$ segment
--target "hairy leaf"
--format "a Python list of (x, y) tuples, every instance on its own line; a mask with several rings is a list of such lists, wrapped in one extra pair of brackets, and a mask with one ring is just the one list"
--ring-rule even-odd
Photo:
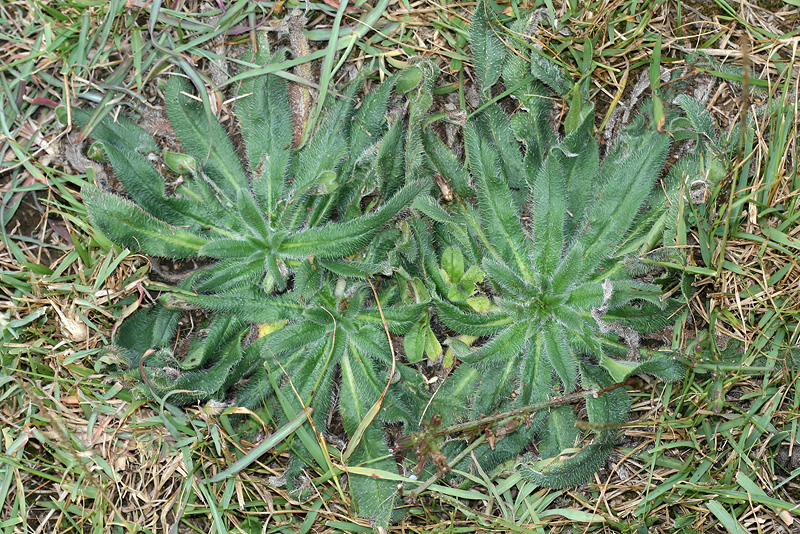
[(156, 256), (175, 258), (196, 257), (207, 240), (181, 228), (171, 226), (151, 216), (132, 203), (101, 191), (96, 187), (88, 185), (82, 189), (81, 194), (88, 210), (91, 221), (109, 238), (133, 250)]
[[(275, 74), (269, 74), (262, 76), (251, 76), (242, 81), (240, 92), (241, 96), (235, 103), (236, 116), (240, 124), (250, 168), (253, 174), (252, 179), (253, 190), (266, 217), (271, 220), (274, 216), (282, 195), (291, 154), (292, 127), (286, 81)], [(253, 59), (253, 63), (262, 64), (281, 61), (284, 55), (280, 52), (270, 57), (268, 43), (260, 40), (257, 54)]]
[(320, 257), (338, 257), (347, 256), (356, 252), (368, 244), (374, 235), (393, 217), (401, 210), (409, 205), (415, 196), (422, 191), (424, 186), (421, 182), (415, 182), (406, 186), (374, 213), (343, 223), (330, 223), (324, 227), (307, 229), (286, 239), (281, 245), (281, 251), (290, 257), (301, 258), (314, 254)]
[(214, 120), (209, 120), (200, 103), (190, 98), (191, 90), (189, 83), (178, 77), (171, 77), (165, 86), (166, 108), (169, 119), (177, 136), (187, 153), (194, 157), (197, 162), (201, 164), (205, 172), (230, 202), (234, 202), (240, 189), (249, 189), (248, 179), (237, 156), (236, 151), (222, 126)]
[(498, 80), (501, 73), (506, 50), (505, 46), (497, 33), (500, 27), (494, 25), (495, 16), (488, 3), (483, 0), (479, 0), (473, 12), (469, 33), (469, 40), (478, 81), (479, 89), (484, 95), (488, 95), (491, 88)]

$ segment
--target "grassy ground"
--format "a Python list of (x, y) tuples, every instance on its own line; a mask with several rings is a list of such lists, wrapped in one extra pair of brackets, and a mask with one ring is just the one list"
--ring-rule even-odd
[[(202, 484), (189, 474), (229, 464), (252, 445), (235, 437), (226, 417), (214, 418), (205, 406), (177, 412), (144, 400), (105, 380), (101, 351), (126, 315), (152, 302), (160, 286), (149, 279), (149, 259), (115, 247), (89, 225), (77, 191), (92, 172), (80, 150), (81, 133), (58, 122), (55, 106), (121, 104), (143, 111), (161, 106), (157, 80), (174, 71), (213, 82), (207, 104), (225, 121), (231, 121), (221, 66), (250, 40), (252, 26), (277, 28), (291, 4), (227, 2), (223, 13), (215, 2), (64, 1), (0, 2), (1, 85), (0, 330), (3, 344), (0, 371), (0, 532), (371, 532), (368, 522), (356, 518), (346, 497), (324, 473), (308, 472), (316, 496), (300, 503), (278, 485), (284, 456), (267, 455), (226, 484)], [(396, 532), (800, 532), (800, 464), (798, 360), (800, 174), (797, 167), (800, 12), (796, 0), (749, 3), (644, 1), (550, 2), (536, 1), (543, 22), (533, 44), (565, 67), (574, 80), (585, 79), (598, 106), (597, 127), (601, 133), (630, 98), (638, 79), (654, 68), (692, 67), (693, 89), (707, 92), (706, 106), (723, 132), (750, 116), (724, 178), (695, 177), (676, 240), (687, 261), (673, 264), (683, 281), (675, 288), (688, 298), (671, 343), (689, 365), (685, 380), (676, 384), (643, 383), (635, 392), (634, 413), (610, 462), (590, 484), (574, 490), (550, 491), (535, 487), (511, 472), (483, 473), (470, 490), (433, 485), (414, 503)], [(421, 53), (442, 66), (440, 94), (455, 93), (468, 102), (471, 72), (465, 38), (471, 4), (378, 1), (369, 28), (352, 24), (370, 11), (366, 2), (340, 12), (347, 29), (338, 42), (348, 59), (343, 68), (359, 68), (373, 59), (387, 73)], [(307, 7), (308, 32), (320, 88), (336, 80), (328, 45), (339, 6), (327, 1)], [(513, 1), (500, 4), (513, 17), (533, 6)], [(714, 61), (692, 57), (694, 49), (703, 49)], [(553, 31), (553, 20), (564, 22), (566, 31)]]

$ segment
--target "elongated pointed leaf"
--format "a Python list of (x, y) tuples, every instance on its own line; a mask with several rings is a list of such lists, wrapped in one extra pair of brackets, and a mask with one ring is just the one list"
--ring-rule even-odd
[(315, 132), (313, 136), (299, 154), (296, 165), (292, 167), (293, 179), (291, 186), (295, 194), (307, 194), (316, 184), (320, 176), (327, 171), (333, 171), (338, 173), (338, 165), (349, 156), (348, 148), (349, 134), (347, 127), (353, 112), (354, 88), (347, 93), (348, 98), (343, 98), (331, 109), (327, 113)]
[(171, 310), (159, 304), (147, 308), (139, 309), (125, 321), (119, 329), (113, 341), (115, 345), (124, 351), (128, 366), (132, 368), (138, 366), (138, 361), (147, 350), (166, 347), (170, 345), (175, 334), (181, 314), (178, 310)]
[(113, 241), (129, 248), (155, 256), (178, 258), (196, 257), (207, 240), (181, 228), (171, 226), (151, 216), (133, 204), (116, 196), (105, 193), (93, 186), (86, 185), (81, 193), (92, 221), (103, 233)]
[(215, 258), (236, 258), (240, 259), (245, 258), (255, 253), (258, 249), (251, 241), (243, 239), (220, 239), (209, 242), (200, 249), (199, 255)]
[[(567, 207), (569, 214), (566, 220), (567, 233), (572, 234), (582, 221), (597, 183), (600, 166), (599, 150), (597, 142), (593, 136), (594, 121), (592, 113), (585, 113), (583, 122), (567, 135), (558, 147), (551, 149), (551, 157), (557, 158), (561, 164), (567, 192)], [(590, 107), (589, 104), (584, 103), (584, 107)]]
[(464, 198), (470, 198), (474, 197), (474, 190), (469, 186), (470, 179), (469, 174), (452, 152), (437, 136), (427, 129), (423, 134), (423, 140), (426, 152), (430, 160), (437, 170), (458, 195)]
[[(194, 402), (211, 399), (219, 400), (224, 393), (220, 390), (228, 378), (232, 368), (241, 360), (243, 354), (239, 336), (222, 346), (216, 347), (217, 353), (214, 358), (214, 364), (202, 369), (196, 369), (176, 375), (166, 373), (165, 368), (178, 368), (177, 362), (169, 354), (166, 361), (160, 358), (160, 353), (148, 357), (138, 366), (144, 369), (148, 376), (147, 385), (158, 398), (162, 398), (166, 396), (170, 403), (181, 406)], [(162, 349), (162, 354), (169, 349)], [(151, 363), (151, 359), (157, 360)]]
[[(138, 154), (109, 145), (104, 145), (104, 150), (118, 178), (123, 185), (127, 194), (142, 208), (155, 217), (173, 225), (187, 225), (203, 215), (204, 210), (200, 207), (179, 198), (167, 198), (165, 194), (164, 181), (148, 160)], [(187, 217), (183, 212), (197, 211), (196, 217)]]
[(261, 239), (266, 240), (270, 238), (270, 232), (264, 217), (256, 203), (255, 199), (252, 197), (249, 189), (239, 189), (237, 197), (237, 208), (242, 219), (252, 231), (254, 236)]
[(408, 113), (408, 126), (406, 131), (405, 150), (405, 170), (407, 179), (418, 179), (427, 175), (425, 167), (424, 143), (422, 137), (423, 129), (428, 118), (428, 112), (433, 104), (433, 93), (434, 84), (438, 72), (436, 66), (430, 61), (417, 63), (417, 67), (423, 70), (423, 81), (409, 94), (410, 98)]
[(481, 374), (480, 382), (474, 393), (470, 408), (473, 418), (496, 412), (502, 406), (506, 403), (506, 399), (513, 397), (517, 384), (514, 380), (518, 373), (519, 363), (518, 358), (510, 358), (500, 362), (500, 365), (488, 371), (485, 368)]
[(489, 95), (491, 89), (499, 79), (505, 57), (506, 47), (497, 34), (501, 27), (495, 22), (496, 16), (486, 1), (479, 0), (473, 12), (469, 33), (469, 40), (476, 72), (479, 89), (484, 95)]
[(611, 431), (604, 431), (600, 437), (588, 445), (579, 453), (565, 460), (556, 461), (539, 468), (530, 460), (517, 466), (518, 471), (524, 478), (542, 486), (555, 489), (562, 489), (576, 486), (586, 482), (605, 462), (613, 448), (615, 432)]
[(502, 330), (504, 326), (510, 325), (513, 321), (506, 313), (494, 313), (480, 314), (464, 311), (457, 307), (444, 301), (435, 301), (435, 305), (437, 314), (444, 324), (457, 332), (470, 335), (482, 336), (494, 334)]
[(199, 305), (214, 311), (231, 314), (250, 322), (263, 323), (296, 318), (306, 307), (295, 301), (292, 295), (281, 295), (277, 296), (269, 295), (254, 288), (247, 288), (242, 290), (213, 295), (194, 295), (180, 294), (176, 299)]
[(341, 276), (360, 278), (365, 278), (385, 271), (391, 267), (386, 263), (370, 263), (329, 259), (320, 258), (315, 261), (323, 267)]
[(651, 192), (664, 162), (669, 144), (668, 136), (652, 132), (636, 143), (637, 146), (625, 149), (621, 147), (605, 159), (601, 167), (600, 186), (596, 201), (588, 213), (586, 224), (581, 240), (585, 248), (584, 272), (596, 266), (612, 253), (634, 221), (640, 208)]
[(287, 438), (308, 420), (311, 408), (299, 414), (291, 421), (276, 431), (252, 449), (244, 456), (216, 475), (203, 480), (200, 482), (211, 483), (218, 482), (232, 477), (253, 463), (270, 449), (274, 448)]
[(673, 382), (682, 379), (685, 375), (685, 367), (665, 355), (640, 362), (638, 361), (618, 360), (604, 355), (600, 360), (600, 366), (607, 371), (614, 380), (618, 382), (622, 382), (631, 376), (639, 374), (647, 374), (655, 376), (664, 381), (669, 382)]
[(475, 127), (480, 134), (489, 144), (497, 150), (499, 169), (503, 179), (510, 189), (516, 206), (520, 208), (527, 199), (527, 194), (529, 185), (526, 181), (526, 177), (523, 167), (523, 158), (519, 145), (513, 132), (509, 118), (498, 104), (492, 103), (486, 107), (476, 118)]
[[(113, 120), (109, 117), (104, 118), (92, 131), (92, 136), (104, 142), (104, 144), (111, 145), (117, 148), (127, 150), (145, 156), (151, 153), (161, 152), (159, 146), (147, 132), (125, 116), (120, 116)], [(88, 111), (74, 107), (71, 111), (73, 119), (80, 127), (84, 127), (93, 114)]]
[[(382, 478), (357, 474), (350, 474), (351, 491), (356, 503), (360, 516), (370, 518), (375, 524), (387, 527), (396, 502), (397, 492), (397, 483), (388, 478)], [(380, 425), (372, 425), (366, 429), (362, 439), (362, 446), (356, 449), (350, 460), (350, 464), (356, 466), (363, 466), (367, 464), (370, 468), (393, 474), (397, 474), (397, 467), (386, 443), (384, 437), (384, 432)]]
[(534, 76), (553, 90), (557, 94), (562, 97), (567, 95), (572, 87), (572, 83), (564, 74), (560, 68), (542, 53), (534, 49), (531, 54), (531, 72)]
[(492, 244), (496, 246), (507, 263), (512, 264), (520, 271), (525, 279), (532, 279), (532, 274), (528, 264), (530, 255), (529, 242), (522, 230), (518, 213), (516, 212), (509, 188), (498, 172), (498, 157), (496, 152), (479, 138), (477, 132), (471, 128), (465, 128), (465, 141), (469, 151), (470, 163), (475, 180), (482, 223), (486, 226), (487, 233), (492, 236)]
[[(616, 429), (599, 430), (594, 440), (575, 456), (564, 460), (558, 460), (540, 468), (528, 461), (519, 466), (523, 477), (536, 483), (553, 488), (563, 488), (575, 486), (584, 482), (603, 465), (614, 445), (617, 434)], [(587, 411), (590, 422), (604, 424), (618, 424), (624, 421), (630, 409), (630, 400), (625, 389), (615, 389), (602, 394), (597, 397), (586, 397)], [(611, 383), (607, 377), (597, 381), (601, 376), (596, 367), (582, 366), (585, 387), (605, 387)]]
[(550, 408), (549, 418), (545, 431), (542, 432), (543, 435), (539, 453), (544, 458), (554, 457), (560, 455), (563, 450), (575, 447), (578, 436), (578, 431), (575, 425), (577, 419), (574, 411), (574, 407), (569, 405)]
[(303, 258), (313, 255), (323, 258), (328, 257), (341, 257), (350, 255), (365, 247), (390, 219), (410, 204), (414, 197), (424, 189), (423, 183), (417, 182), (406, 186), (374, 213), (360, 217), (354, 220), (342, 223), (330, 223), (324, 227), (306, 229), (286, 239), (281, 245), (280, 249), (282, 253), (290, 257)]
[(352, 120), (349, 133), (351, 153), (357, 156), (363, 153), (367, 148), (380, 140), (382, 132), (386, 127), (386, 112), (388, 101), (397, 79), (395, 75), (381, 83), (378, 87), (371, 90), (365, 95)]
[(567, 211), (566, 185), (564, 181), (563, 169), (557, 157), (551, 156), (546, 161), (534, 179), (532, 197), (534, 207), (532, 231), (533, 237), (533, 259), (538, 271), (548, 273), (553, 272), (561, 260), (565, 245), (564, 228)]
[[(390, 332), (397, 334), (405, 334), (416, 322), (422, 313), (427, 307), (426, 303), (384, 307), (382, 311)], [(358, 320), (383, 328), (383, 322), (379, 310), (375, 308), (369, 308), (360, 311), (356, 317)]]
[[(242, 96), (235, 102), (235, 110), (241, 129), (250, 168), (253, 174), (252, 179), (254, 193), (265, 215), (270, 219), (274, 217), (284, 189), (287, 168), (291, 157), (292, 127), (286, 80), (274, 74), (251, 76), (242, 81), (240, 93)], [(270, 57), (268, 43), (260, 37), (258, 52), (252, 62), (263, 65), (284, 60), (281, 51)]]
[(555, 329), (547, 329), (543, 331), (543, 336), (548, 357), (554, 369), (561, 380), (565, 393), (570, 393), (574, 391), (577, 385), (578, 377), (578, 362), (575, 354), (572, 348), (566, 340), (562, 331)]
[(237, 154), (226, 132), (216, 120), (210, 120), (204, 111), (202, 105), (188, 96), (191, 92), (190, 84), (182, 79), (174, 75), (168, 81), (165, 88), (167, 114), (177, 136), (186, 152), (198, 162), (209, 177), (231, 202), (235, 202), (239, 189), (249, 189), (248, 180)]
[(693, 128), (701, 137), (702, 142), (709, 144), (713, 150), (719, 152), (722, 148), (718, 140), (718, 132), (714, 120), (704, 105), (699, 102), (695, 99), (686, 94), (681, 94), (675, 98), (674, 103), (678, 105), (683, 109)]
[(521, 375), (526, 378), (521, 384), (520, 401), (523, 405), (540, 403), (550, 397), (554, 384), (553, 369), (545, 345), (544, 336), (541, 331), (536, 333), (531, 337), (522, 366)]
[(188, 371), (200, 368), (205, 365), (210, 361), (219, 347), (229, 344), (231, 340), (240, 335), (245, 325), (242, 321), (230, 316), (218, 316), (209, 329), (205, 339), (206, 343), (197, 351), (191, 356), (187, 356), (180, 364), (181, 369)]
[(532, 287), (527, 283), (512, 269), (504, 263), (492, 258), (488, 257), (483, 260), (481, 265), (486, 273), (488, 281), (493, 284), (499, 293), (508, 296), (512, 296), (522, 299), (528, 299), (531, 294)]
[[(120, 117), (114, 122), (110, 117), (106, 117), (93, 131), (92, 135), (102, 142), (103, 150), (117, 177), (124, 187), (127, 194), (142, 208), (156, 218), (175, 226), (188, 225), (214, 227), (217, 223), (205, 207), (188, 199), (166, 196), (164, 181), (146, 156), (160, 152), (159, 147), (147, 132), (125, 117)], [(73, 113), (76, 123), (83, 125), (91, 114), (84, 110), (74, 109)]]
[(219, 261), (212, 267), (203, 271), (194, 280), (194, 289), (201, 293), (219, 292), (224, 293), (246, 285), (257, 284), (266, 269), (263, 254), (257, 253), (245, 259), (232, 259)]
[(453, 220), (459, 216), (456, 214), (451, 214), (440, 205), (434, 198), (429, 195), (419, 195), (414, 201), (412, 207), (417, 210), (418, 210), (431, 219), (437, 222), (444, 223), (450, 223), (455, 221)]
[(492, 337), (490, 341), (475, 350), (467, 357), (463, 358), (463, 360), (474, 365), (480, 370), (484, 371), (506, 365), (510, 359), (515, 361), (526, 345), (528, 324), (520, 323), (514, 323)]

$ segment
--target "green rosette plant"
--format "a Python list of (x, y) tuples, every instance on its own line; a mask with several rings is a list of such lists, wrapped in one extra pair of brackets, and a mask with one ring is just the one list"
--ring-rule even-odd
[[(140, 390), (176, 405), (215, 399), (255, 409), (270, 399), (278, 401), (283, 423), (310, 406), (315, 430), (326, 435), (330, 419), (341, 419), (347, 445), (340, 458), (344, 466), (363, 465), (398, 473), (385, 441), (382, 423), (401, 421), (414, 430), (424, 387), (421, 375), (393, 358), (387, 333), (404, 335), (425, 311), (422, 303), (405, 304), (399, 296), (382, 295), (379, 307), (365, 278), (391, 275), (398, 256), (393, 247), (400, 234), (389, 222), (431, 186), (425, 175), (421, 126), (429, 106), (435, 70), (424, 62), (385, 80), (358, 98), (364, 79), (352, 84), (343, 98), (328, 103), (324, 117), (301, 148), (293, 148), (291, 113), (286, 81), (274, 74), (243, 79), (235, 107), (244, 147), (244, 165), (222, 125), (207, 116), (188, 83), (174, 76), (164, 84), (167, 116), (185, 153), (161, 152), (153, 139), (130, 119), (104, 120), (92, 133), (122, 185), (124, 196), (103, 186), (87, 185), (81, 191), (92, 223), (117, 244), (154, 256), (178, 259), (199, 259), (205, 264), (164, 298), (166, 305), (139, 311), (126, 321), (115, 338), (118, 372), (141, 381)], [(353, 473), (350, 478), (358, 514), (386, 526), (394, 508), (396, 486), (387, 480)], [(180, 355), (173, 348), (181, 306), (185, 304), (214, 312), (204, 325), (207, 333), (192, 340)], [(288, 479), (290, 486), (301, 472), (301, 458), (329, 469), (316, 441), (302, 428)], [(253, 61), (262, 64), (283, 60), (282, 51), (273, 55), (262, 45)], [(403, 121), (397, 104), (400, 98), (408, 98), (408, 119)], [(91, 113), (74, 109), (77, 124), (86, 124)], [(164, 183), (179, 175), (179, 185), (170, 193)], [(171, 169), (163, 177), (156, 167)]]
[[(438, 318), (451, 332), (450, 344), (460, 361), (436, 395), (428, 411), (441, 427), (491, 414), (543, 403), (555, 397), (579, 391), (599, 393), (585, 397), (587, 426), (593, 436), (587, 444), (576, 426), (578, 419), (574, 405), (557, 406), (541, 411), (514, 432), (484, 428), (487, 441), (478, 455), (485, 470), (513, 459), (538, 436), (538, 463), (528, 456), (518, 467), (525, 476), (546, 487), (563, 488), (584, 482), (606, 461), (631, 404), (624, 387), (608, 388), (636, 374), (647, 373), (670, 381), (682, 377), (682, 368), (671, 360), (642, 346), (641, 335), (671, 325), (675, 302), (662, 298), (662, 285), (637, 279), (626, 270), (633, 253), (660, 244), (667, 224), (670, 199), (676, 199), (679, 183), (658, 183), (670, 144), (669, 137), (639, 121), (624, 131), (602, 161), (593, 133), (593, 108), (556, 68), (533, 52), (510, 54), (498, 34), (524, 36), (527, 29), (519, 22), (510, 32), (500, 25), (487, 3), (479, 2), (473, 16), (470, 38), (482, 102), (473, 120), (463, 126), (467, 165), (463, 165), (432, 133), (424, 137), (433, 167), (454, 187), (455, 199), (443, 204), (422, 195), (413, 204), (430, 222), (414, 222), (424, 273)], [(550, 123), (549, 88), (572, 100), (563, 138), (558, 139)], [(490, 95), (501, 77), (518, 108), (510, 117)], [(441, 445), (441, 452), (452, 458), (463, 445), (450, 440)], [(417, 441), (417, 452), (436, 451), (439, 445)], [(509, 37), (517, 50), (526, 50), (525, 39)]]

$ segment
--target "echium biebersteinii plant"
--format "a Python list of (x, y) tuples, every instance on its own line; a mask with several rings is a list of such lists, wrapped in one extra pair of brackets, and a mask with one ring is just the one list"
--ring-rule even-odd
[[(235, 109), (247, 157), (244, 166), (221, 124), (209, 120), (201, 105), (190, 97), (191, 86), (175, 75), (165, 85), (167, 115), (185, 154), (166, 153), (163, 160), (184, 179), (171, 195), (165, 191), (165, 180), (150, 161), (162, 158), (152, 138), (130, 120), (104, 121), (94, 131), (128, 198), (89, 184), (81, 191), (92, 222), (116, 243), (156, 257), (204, 259), (209, 265), (193, 274), (167, 298), (167, 305), (140, 311), (124, 323), (115, 341), (125, 375), (142, 381), (144, 391), (178, 405), (207, 400), (228, 401), (254, 409), (270, 398), (279, 399), (283, 422), (310, 406), (316, 430), (327, 432), (326, 422), (338, 411), (349, 443), (341, 458), (344, 465), (361, 465), (398, 472), (387, 447), (381, 421), (403, 421), (411, 431), (417, 427), (416, 403), (424, 386), (421, 375), (393, 359), (384, 326), (394, 334), (404, 334), (423, 311), (424, 304), (403, 305), (399, 299), (382, 298), (380, 311), (366, 277), (391, 274), (395, 260), (394, 244), (401, 234), (388, 223), (418, 195), (431, 187), (422, 170), (421, 124), (430, 103), (434, 69), (423, 62), (378, 84), (356, 103), (361, 83), (353, 83), (344, 98), (328, 103), (326, 114), (302, 148), (293, 148), (293, 131), (286, 81), (274, 74), (243, 79)], [(350, 478), (358, 513), (386, 526), (394, 507), (396, 488), (391, 481), (353, 474)], [(181, 302), (215, 311), (204, 338), (198, 336), (181, 355), (172, 351)], [(394, 93), (408, 97), (409, 121), (405, 121), (389, 105)], [(263, 42), (253, 62), (261, 64), (283, 60), (284, 52), (271, 53)], [(288, 478), (290, 485), (303, 467), (295, 458)], [(75, 109), (76, 122), (85, 124), (90, 114)], [(303, 444), (294, 443), (302, 458), (311, 458)]]
[[(452, 202), (440, 203), (425, 195), (418, 198), (413, 206), (428, 216), (429, 223), (414, 222), (424, 272), (439, 320), (454, 333), (448, 342), (460, 361), (438, 391), (426, 413), (442, 426), (535, 404), (578, 391), (598, 391), (642, 372), (670, 380), (682, 375), (681, 368), (670, 359), (642, 347), (640, 335), (670, 325), (674, 302), (662, 299), (662, 287), (636, 279), (626, 271), (626, 259), (647, 243), (660, 244), (669, 194), (677, 194), (675, 183), (657, 185), (670, 143), (668, 136), (646, 127), (643, 120), (623, 132), (602, 162), (594, 139), (592, 105), (576, 97), (571, 84), (556, 67), (525, 47), (525, 25), (519, 22), (509, 31), (501, 27), (487, 2), (478, 2), (472, 21), (470, 40), (481, 99), (480, 111), (464, 128), (466, 167), (431, 132), (424, 137), (432, 164), (455, 191)], [(513, 459), (538, 436), (538, 461), (530, 455), (517, 465), (523, 475), (541, 485), (562, 489), (585, 481), (606, 461), (631, 404), (626, 389), (619, 387), (585, 399), (590, 441), (578, 431), (575, 406), (566, 405), (543, 410), (512, 433), (487, 428), (486, 435), (497, 432), (476, 454), (485, 470)], [(572, 90), (570, 120), (561, 139), (555, 135), (549, 119), (552, 98), (544, 84), (564, 98)], [(450, 459), (465, 445), (456, 439), (437, 444), (411, 439), (421, 455), (438, 450)], [(518, 107), (510, 117), (492, 97), (492, 88), (501, 78)], [(517, 53), (511, 54), (497, 32), (509, 39)]]

